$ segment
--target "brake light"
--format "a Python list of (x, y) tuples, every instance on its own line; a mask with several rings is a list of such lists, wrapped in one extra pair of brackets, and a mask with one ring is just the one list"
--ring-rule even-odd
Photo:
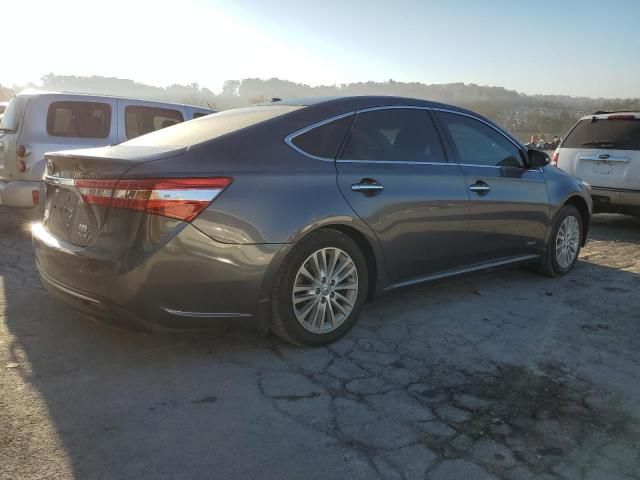
[(104, 180), (78, 179), (74, 182), (80, 193), (85, 203), (145, 212), (186, 221), (191, 221), (203, 211), (234, 179), (227, 177), (209, 178), (150, 179), (130, 180)]
[(16, 152), (18, 157), (20, 158), (24, 158), (26, 155), (27, 151), (25, 146), (23, 145), (19, 145), (17, 148)]
[(27, 168), (27, 166), (24, 160), (18, 160), (17, 163), (17, 168), (20, 173), (22, 173), (26, 172)]
[(559, 158), (559, 154), (558, 151), (555, 151), (552, 156), (550, 164), (554, 166), (557, 166)]
[(39, 205), (40, 199), (40, 192), (37, 190), (32, 190), (32, 201), (34, 206), (35, 206)]

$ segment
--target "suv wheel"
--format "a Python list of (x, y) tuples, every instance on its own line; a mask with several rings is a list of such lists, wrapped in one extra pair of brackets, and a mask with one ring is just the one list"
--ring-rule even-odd
[(344, 335), (354, 324), (365, 300), (368, 288), (368, 274), (365, 258), (355, 242), (348, 236), (338, 231), (327, 229), (313, 233), (296, 245), (285, 261), (276, 279), (272, 297), (272, 331), (283, 340), (300, 345), (318, 345), (330, 343)]
[(577, 261), (581, 247), (582, 233), (582, 219), (577, 209), (571, 205), (565, 205), (560, 210), (555, 218), (549, 242), (546, 249), (541, 268), (542, 273), (554, 277), (560, 276), (569, 272), (574, 266)]

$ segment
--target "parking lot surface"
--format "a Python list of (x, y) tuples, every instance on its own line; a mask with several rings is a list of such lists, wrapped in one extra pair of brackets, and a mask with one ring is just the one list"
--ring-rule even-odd
[(49, 297), (38, 281), (25, 218), (0, 206), (0, 478), (267, 479), (577, 479), (640, 479), (640, 221), (621, 216), (595, 216), (591, 240), (573, 273), (560, 279), (547, 279), (522, 268), (475, 274), (397, 292), (368, 305), (356, 327), (342, 340), (327, 348), (299, 349), (247, 330), (230, 329), (178, 335), (143, 335), (102, 326), (82, 318)]

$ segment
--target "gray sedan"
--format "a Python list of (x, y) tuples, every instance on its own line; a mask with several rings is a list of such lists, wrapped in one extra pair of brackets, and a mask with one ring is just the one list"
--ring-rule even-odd
[(32, 228), (37, 262), (45, 287), (86, 316), (152, 330), (204, 328), (222, 323), (250, 322), (295, 344), (316, 345), (335, 341), (353, 326), (365, 300), (397, 288), (487, 268), (529, 262), (551, 277), (571, 271), (586, 240), (592, 207), (588, 185), (548, 164), (546, 154), (526, 150), (517, 140), (482, 116), (460, 108), (422, 100), (392, 97), (346, 97), (273, 102), (219, 113), (177, 125), (111, 147), (47, 154), (46, 207), (43, 221)]

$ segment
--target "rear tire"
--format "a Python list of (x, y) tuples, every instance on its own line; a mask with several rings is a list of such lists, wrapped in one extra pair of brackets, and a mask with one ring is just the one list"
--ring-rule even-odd
[(547, 245), (545, 251), (539, 271), (543, 274), (552, 277), (558, 277), (566, 274), (573, 269), (578, 258), (580, 252), (583, 235), (583, 226), (581, 216), (577, 208), (571, 205), (564, 205), (555, 216), (551, 234)]
[(272, 311), (271, 330), (284, 341), (299, 345), (317, 346), (331, 343), (346, 334), (355, 323), (366, 298), (368, 287), (368, 275), (366, 259), (354, 240), (344, 233), (330, 229), (322, 229), (312, 233), (297, 244), (286, 258), (275, 280), (272, 295)]

